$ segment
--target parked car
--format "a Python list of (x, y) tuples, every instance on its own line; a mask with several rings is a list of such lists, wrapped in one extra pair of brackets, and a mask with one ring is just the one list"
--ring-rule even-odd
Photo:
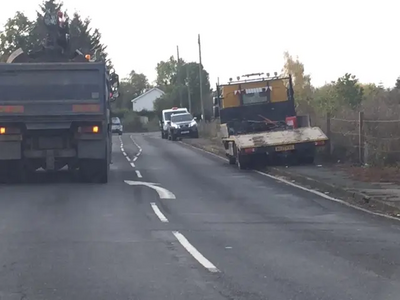
[(122, 135), (123, 131), (123, 126), (119, 117), (113, 117), (112, 120), (112, 133), (119, 133), (117, 134)]
[(164, 139), (168, 138), (168, 132), (169, 124), (171, 120), (171, 115), (173, 114), (188, 113), (188, 112), (187, 108), (182, 108), (174, 107), (170, 109), (166, 109), (162, 111), (162, 114), (160, 123), (161, 137)]
[(196, 119), (189, 113), (180, 113), (176, 114), (172, 114), (171, 119), (168, 123), (168, 130), (167, 128), (168, 135), (168, 139), (175, 141), (176, 139), (180, 139), (184, 137), (198, 138), (199, 136)]

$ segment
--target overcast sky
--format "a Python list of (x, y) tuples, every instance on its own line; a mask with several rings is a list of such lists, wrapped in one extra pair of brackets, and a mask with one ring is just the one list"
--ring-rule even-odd
[[(347, 72), (355, 74), (364, 82), (382, 82), (387, 86), (392, 86), (400, 73), (400, 63), (398, 57), (400, 52), (399, 29), (399, 5), (393, 0), (370, 1), (350, 0), (327, 1), (323, 0), (288, 0), (276, 1), (256, 0), (238, 1), (217, 0), (213, 1), (153, 0), (140, 1), (118, 0), (99, 2), (79, 0), (65, 0), (64, 5), (70, 13), (77, 9), (83, 16), (91, 16), (93, 27), (98, 27), (103, 35), (103, 42), (108, 45), (108, 51), (115, 65), (117, 72), (123, 77), (133, 69), (137, 72), (143, 72), (152, 82), (156, 76), (155, 67), (158, 62), (176, 54), (176, 46), (179, 45), (181, 57), (188, 61), (198, 61), (197, 33), (201, 33), (202, 45), (203, 63), (210, 76), (212, 87), (219, 76), (221, 82), (245, 73), (281, 71), (283, 63), (283, 51), (288, 51), (299, 58), (305, 64), (306, 72), (311, 74), (313, 84), (318, 86), (335, 79)], [(33, 17), (40, 1), (29, 0), (8, 1), (0, 10), (0, 22), (2, 26), (18, 9)]]

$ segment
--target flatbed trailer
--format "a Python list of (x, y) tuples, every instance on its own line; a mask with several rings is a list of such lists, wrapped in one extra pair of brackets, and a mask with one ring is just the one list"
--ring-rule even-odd
[(234, 135), (229, 136), (226, 124), (221, 124), (222, 141), (230, 164), (237, 164), (240, 169), (245, 169), (255, 164), (274, 162), (281, 158), (286, 159), (294, 159), (302, 163), (313, 163), (317, 147), (324, 146), (328, 139), (319, 127), (308, 127), (292, 129), (288, 129), (279, 131), (271, 131)]

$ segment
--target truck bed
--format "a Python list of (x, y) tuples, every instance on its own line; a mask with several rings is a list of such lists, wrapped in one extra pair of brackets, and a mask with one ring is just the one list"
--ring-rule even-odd
[(19, 120), (32, 117), (40, 117), (75, 116), (84, 115), (99, 116), (104, 115), (104, 107), (105, 65), (100, 63), (0, 63), (0, 116), (2, 120), (16, 118)]
[(263, 147), (288, 145), (312, 142), (323, 141), (327, 141), (328, 138), (319, 127), (305, 127), (290, 130), (274, 131), (246, 134), (241, 135), (231, 136), (225, 139), (233, 140), (239, 149)]

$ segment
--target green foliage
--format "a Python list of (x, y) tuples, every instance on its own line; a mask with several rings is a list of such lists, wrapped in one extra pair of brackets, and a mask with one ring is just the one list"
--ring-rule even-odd
[[(190, 91), (191, 105), (193, 114), (201, 114), (199, 64), (195, 62), (186, 63), (184, 60), (180, 59), (179, 64), (172, 55), (168, 61), (162, 61), (158, 63), (156, 68), (157, 74), (157, 78), (156, 82), (159, 87), (164, 90), (165, 94), (154, 102), (154, 108), (159, 115), (162, 110), (175, 106), (181, 106), (180, 99), (182, 96), (182, 106), (189, 108), (189, 101), (188, 86)], [(206, 70), (202, 69), (203, 97), (205, 102), (205, 111), (211, 112), (210, 106), (211, 102), (209, 103), (205, 101), (211, 92), (210, 86), (209, 75)]]
[(121, 95), (117, 103), (115, 104), (116, 108), (132, 109), (132, 105), (131, 100), (139, 96), (152, 87), (149, 83), (147, 77), (141, 73), (136, 73), (133, 69), (127, 78), (122, 79), (120, 85), (120, 93)]
[[(4, 30), (0, 32), (0, 51), (1, 61), (5, 61), (10, 54), (17, 49), (20, 48), (27, 52), (36, 49), (40, 47), (43, 39), (46, 35), (47, 31), (43, 22), (43, 16), (47, 10), (53, 13), (59, 11), (63, 11), (63, 3), (55, 0), (48, 0), (43, 2), (40, 6), (35, 20), (29, 20), (22, 12), (17, 12), (12, 18), (8, 19), (5, 25)], [(90, 26), (90, 19), (87, 18), (83, 20), (78, 13), (74, 13), (71, 19), (70, 29), (71, 49), (78, 49), (84, 53), (93, 55), (97, 54), (97, 57), (105, 60), (111, 68), (112, 64), (107, 56), (106, 47), (101, 42), (101, 35), (98, 29), (93, 30)]]
[(360, 106), (363, 101), (384, 88), (374, 85), (361, 85), (355, 75), (348, 73), (334, 81), (326, 84), (318, 88), (314, 88), (311, 83), (311, 77), (305, 73), (304, 65), (300, 62), (298, 58), (294, 59), (288, 52), (284, 52), (284, 57), (285, 61), (283, 70), (284, 74), (291, 74), (293, 78), (295, 98), (299, 110), (305, 109), (308, 113), (319, 113), (324, 113), (328, 112), (333, 113), (345, 109), (355, 109)]
[(300, 103), (304, 102), (309, 103), (311, 100), (313, 92), (313, 89), (311, 85), (311, 79), (310, 75), (305, 74), (305, 69), (303, 63), (299, 62), (299, 58), (294, 59), (288, 52), (284, 52), (284, 59), (285, 63), (282, 71), (287, 76), (292, 75), (296, 102)]
[(3, 58), (2, 61), (6, 61), (7, 57), (14, 51), (19, 48), (30, 50), (34, 48), (37, 39), (30, 34), (34, 26), (34, 22), (30, 21), (22, 12), (17, 12), (13, 17), (8, 19), (4, 27), (4, 30), (0, 32), (0, 56)]
[(400, 89), (400, 78), (399, 76), (396, 80), (395, 87), (396, 89)]
[(358, 80), (355, 75), (349, 74), (351, 73), (347, 73), (342, 77), (340, 77), (337, 81), (335, 85), (335, 90), (339, 104), (347, 105), (354, 109), (360, 105), (363, 99), (363, 95), (364, 91), (363, 87), (360, 85)]

